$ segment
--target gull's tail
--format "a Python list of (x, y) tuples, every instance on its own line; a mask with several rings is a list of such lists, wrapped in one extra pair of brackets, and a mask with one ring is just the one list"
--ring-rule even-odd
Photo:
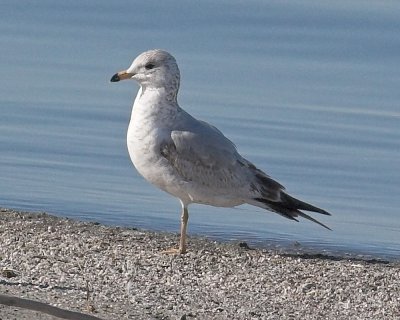
[(273, 201), (263, 198), (254, 198), (255, 202), (250, 203), (263, 208), (277, 213), (289, 219), (299, 221), (295, 218), (299, 216), (316, 223), (327, 229), (331, 230), (330, 228), (322, 223), (301, 211), (302, 210), (320, 213), (326, 215), (330, 215), (330, 213), (322, 209), (297, 199), (281, 191), (280, 194), (280, 201)]

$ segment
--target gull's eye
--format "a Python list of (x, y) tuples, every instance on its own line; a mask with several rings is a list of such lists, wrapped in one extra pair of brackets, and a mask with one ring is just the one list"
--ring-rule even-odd
[(149, 70), (154, 68), (156, 66), (154, 64), (150, 63), (149, 63), (145, 65), (145, 69)]

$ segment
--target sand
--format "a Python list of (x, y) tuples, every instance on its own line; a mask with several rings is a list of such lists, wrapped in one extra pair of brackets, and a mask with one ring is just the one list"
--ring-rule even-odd
[[(162, 250), (177, 245), (178, 234), (158, 233), (129, 228), (113, 227), (61, 218), (42, 213), (38, 214), (0, 209), (0, 320), (60, 319), (41, 312), (4, 304), (5, 299), (10, 297), (21, 298), (32, 300), (30, 307), (35, 306), (35, 301), (78, 313), (89, 315), (87, 319), (309, 319), (400, 319), (400, 264), (396, 262), (342, 258), (319, 255), (292, 254), (279, 253), (270, 249), (250, 248), (244, 244), (232, 243), (220, 243), (202, 238), (188, 237), (189, 253), (182, 255), (165, 255)], [(85, 319), (76, 315), (68, 319)]]

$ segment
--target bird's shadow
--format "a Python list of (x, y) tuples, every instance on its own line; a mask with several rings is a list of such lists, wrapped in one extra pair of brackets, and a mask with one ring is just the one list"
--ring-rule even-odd
[(375, 258), (358, 257), (340, 256), (330, 255), (319, 253), (279, 253), (280, 256), (286, 257), (306, 259), (311, 259), (311, 260), (315, 259), (329, 261), (344, 261), (361, 262), (369, 264), (390, 264), (391, 262), (387, 260)]
[[(294, 251), (293, 249), (287, 248), (288, 251), (285, 252), (284, 249), (277, 250), (277, 254), (283, 257), (298, 258), (308, 260), (313, 260), (336, 261), (341, 261), (362, 262), (368, 264), (383, 264), (385, 265), (393, 263), (400, 263), (400, 261), (392, 261), (384, 259), (365, 256), (358, 256), (334, 254), (318, 253), (299, 251)], [(246, 251), (248, 250), (252, 250), (263, 249), (256, 247), (250, 246), (245, 242), (241, 241), (236, 244), (239, 248)], [(268, 251), (274, 251), (274, 249), (265, 249)]]

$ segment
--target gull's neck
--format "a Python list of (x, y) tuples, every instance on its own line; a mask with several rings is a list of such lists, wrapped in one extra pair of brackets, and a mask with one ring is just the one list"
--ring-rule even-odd
[(137, 116), (142, 117), (155, 117), (160, 119), (166, 117), (171, 117), (171, 114), (174, 114), (179, 108), (177, 101), (177, 94), (178, 90), (175, 88), (168, 88), (163, 87), (157, 88), (145, 87), (141, 86), (138, 92), (134, 102), (132, 113), (132, 119)]

